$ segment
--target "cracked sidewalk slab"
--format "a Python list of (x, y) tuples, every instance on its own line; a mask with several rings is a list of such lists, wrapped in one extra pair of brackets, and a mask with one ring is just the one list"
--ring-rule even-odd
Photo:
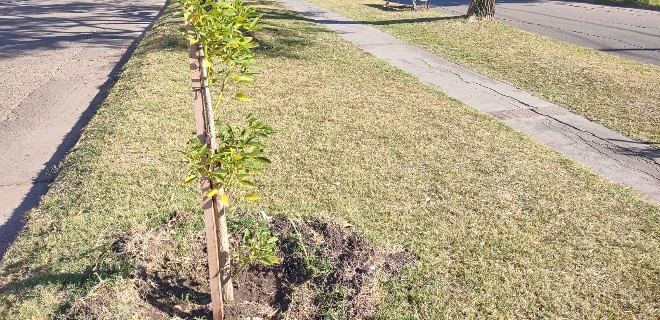
[(302, 0), (277, 0), (298, 12), (333, 31), (362, 49), (416, 76), (422, 81), (463, 102), (502, 121), (511, 127), (528, 134), (567, 157), (591, 168), (614, 181), (631, 187), (640, 191), (656, 202), (660, 203), (660, 151), (646, 144), (637, 142), (603, 126), (589, 121), (583, 117), (572, 113), (567, 109), (534, 96), (513, 86), (478, 74), (462, 66), (441, 58), (427, 51), (408, 44), (372, 27), (364, 25), (321, 7)]

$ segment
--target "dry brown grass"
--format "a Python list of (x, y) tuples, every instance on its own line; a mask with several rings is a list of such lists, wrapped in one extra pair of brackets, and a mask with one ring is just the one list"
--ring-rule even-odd
[[(255, 103), (223, 105), (222, 114), (237, 122), (249, 111), (264, 119), (277, 130), (268, 153), (273, 162), (261, 184), (262, 201), (238, 210), (264, 211), (272, 215), (335, 217), (349, 222), (380, 249), (407, 248), (420, 259), (392, 281), (380, 281), (378, 315), (382, 319), (497, 318), (657, 318), (660, 267), (660, 208), (643, 200), (637, 192), (615, 184), (483, 114), (428, 87), (408, 75), (363, 52), (324, 29), (279, 6), (268, 3), (258, 5), (267, 27), (256, 35), (260, 41), (259, 58), (264, 70), (252, 92)], [(83, 275), (93, 265), (109, 288), (105, 292), (116, 301), (133, 263), (103, 256), (117, 239), (131, 230), (154, 230), (176, 211), (198, 212), (198, 191), (179, 186), (185, 170), (176, 151), (182, 149), (193, 128), (185, 47), (177, 39), (178, 20), (168, 13), (154, 31), (146, 37), (110, 96), (88, 128), (80, 144), (66, 160), (64, 169), (37, 211), (30, 215), (27, 228), (0, 264), (0, 318), (39, 319), (62, 315), (69, 305), (88, 298), (98, 281)], [(177, 259), (185, 262), (192, 256), (186, 235), (202, 229), (196, 222), (177, 230), (174, 237), (182, 250)], [(142, 308), (138, 304), (116, 308)]]
[(594, 0), (594, 2), (599, 3), (605, 4), (609, 3), (616, 4), (627, 4), (639, 6), (643, 8), (660, 8), (660, 0)]
[(656, 88), (660, 82), (660, 67), (633, 61), (594, 50), (562, 42), (543, 36), (531, 33), (500, 23), (471, 23), (463, 18), (449, 17), (436, 11), (385, 10), (381, 0), (310, 0), (313, 2), (340, 13), (348, 17), (388, 32), (399, 38), (453, 61), (457, 62), (485, 75), (507, 82), (557, 104), (564, 105), (577, 113), (637, 140), (650, 143), (660, 148), (660, 97)]

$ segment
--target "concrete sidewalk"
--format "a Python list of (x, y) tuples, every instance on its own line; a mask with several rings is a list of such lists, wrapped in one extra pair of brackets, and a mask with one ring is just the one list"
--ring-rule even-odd
[(573, 113), (564, 108), (538, 98), (512, 86), (475, 73), (466, 68), (443, 59), (426, 51), (410, 45), (374, 28), (356, 22), (326, 9), (301, 0), (278, 0), (282, 3), (336, 32), (366, 51), (418, 77), (423, 81), (453, 97), (502, 121), (512, 127), (531, 135), (551, 148), (615, 181), (639, 190), (650, 198), (660, 203), (660, 151), (649, 146), (635, 141)]
[(142, 1), (120, 0), (110, 2), (95, 0), (54, 0), (50, 1), (24, 0), (0, 1), (0, 259), (21, 228), (24, 213), (36, 206), (52, 180), (54, 169), (78, 139), (82, 130), (103, 100), (130, 53), (130, 48), (152, 22), (164, 5), (165, 0), (146, 0)]

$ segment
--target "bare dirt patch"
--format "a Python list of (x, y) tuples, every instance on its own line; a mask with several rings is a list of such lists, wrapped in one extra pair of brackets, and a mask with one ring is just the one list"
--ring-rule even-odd
[[(406, 251), (385, 254), (380, 252), (366, 239), (347, 228), (319, 220), (288, 220), (274, 218), (268, 222), (258, 221), (268, 227), (274, 236), (278, 237), (280, 263), (271, 266), (253, 265), (237, 276), (235, 283), (235, 301), (226, 304), (226, 319), (244, 319), (256, 317), (262, 319), (369, 319), (373, 317), (376, 305), (374, 292), (378, 277), (389, 277), (414, 261), (415, 256)], [(121, 284), (124, 292), (133, 292), (132, 297), (122, 297), (138, 309), (129, 313), (155, 319), (182, 318), (208, 318), (210, 314), (210, 297), (207, 277), (206, 252), (203, 232), (198, 232), (186, 236), (187, 247), (176, 240), (178, 226), (188, 220), (197, 218), (189, 214), (176, 213), (165, 225), (152, 230), (134, 231), (121, 236), (112, 246), (113, 254), (130, 256), (135, 262), (130, 279), (123, 280)], [(99, 299), (83, 299), (74, 303), (68, 313), (69, 318), (108, 314), (108, 310), (117, 309), (117, 299)], [(236, 248), (242, 234), (240, 230), (232, 234), (232, 245)], [(112, 285), (102, 291), (113, 292)]]
[[(273, 233), (280, 238), (280, 252), (283, 263), (272, 266), (255, 266), (239, 278), (236, 292), (237, 300), (228, 307), (228, 318), (257, 317), (272, 319), (313, 319), (320, 318), (343, 319), (368, 319), (372, 317), (375, 309), (374, 292), (377, 270), (382, 270), (388, 275), (397, 268), (385, 267), (384, 258), (368, 240), (346, 228), (330, 223), (317, 220), (292, 221), (275, 218), (269, 224)], [(396, 253), (407, 258), (394, 263), (402, 266), (415, 260), (411, 253)], [(306, 247), (303, 251), (301, 243)]]

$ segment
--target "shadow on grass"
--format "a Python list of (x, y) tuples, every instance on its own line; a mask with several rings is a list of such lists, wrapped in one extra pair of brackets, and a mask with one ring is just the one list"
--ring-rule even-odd
[(391, 12), (398, 12), (402, 11), (413, 10), (413, 6), (410, 4), (403, 4), (397, 1), (398, 2), (394, 3), (390, 2), (389, 4), (384, 3), (382, 4), (365, 4), (365, 7), (366, 6), (384, 11)]
[[(0, 286), (0, 291), (2, 294), (0, 298), (1, 303), (6, 306), (11, 305), (15, 302), (9, 298), (9, 294), (16, 295), (18, 299), (23, 300), (33, 298), (30, 292), (26, 292), (25, 288), (35, 288), (47, 285), (58, 285), (62, 287), (73, 285), (81, 287), (86, 280), (84, 277), (85, 273), (76, 274), (74, 273), (58, 273), (40, 272), (38, 268), (35, 272), (39, 275), (32, 278), (28, 278), (15, 282), (11, 282), (5, 285)], [(71, 305), (72, 301), (68, 300), (61, 305), (60, 305), (56, 312), (59, 315), (66, 314)], [(0, 318), (5, 319), (10, 319), (9, 310), (6, 308), (0, 311)]]
[[(83, 251), (74, 255), (59, 257), (59, 261), (74, 261), (87, 260), (91, 262), (80, 272), (59, 272), (55, 270), (60, 266), (49, 263), (30, 268), (25, 267), (34, 264), (32, 255), (7, 265), (3, 268), (1, 276), (7, 281), (0, 284), (0, 290), (3, 294), (2, 298), (7, 305), (12, 301), (7, 301), (9, 294), (16, 295), (22, 300), (30, 298), (36, 289), (48, 286), (56, 286), (60, 288), (65, 288), (69, 292), (75, 291), (82, 292), (98, 283), (102, 279), (106, 279), (116, 276), (128, 277), (131, 269), (130, 259), (118, 259), (113, 255), (108, 255), (109, 248), (95, 247)], [(74, 301), (71, 293), (57, 309), (56, 314), (61, 315), (66, 315)], [(0, 313), (0, 318), (4, 319), (9, 315)]]
[[(400, 1), (383, 3), (384, 4), (364, 4), (366, 6), (383, 11), (391, 12), (414, 11), (428, 11), (430, 8), (425, 7), (424, 4), (418, 4), (417, 10), (416, 10), (412, 4), (412, 0), (410, 1), (404, 1), (404, 4)], [(430, 2), (429, 5), (433, 5)]]
[[(145, 283), (152, 284), (150, 290), (146, 290), (141, 297), (142, 299), (157, 309), (174, 318), (176, 317), (184, 319), (197, 319), (201, 318), (206, 319), (210, 313), (206, 306), (211, 302), (211, 295), (201, 290), (202, 284), (196, 283), (193, 285), (186, 280), (176, 276), (169, 276), (161, 277), (156, 274), (148, 274), (144, 267), (134, 270), (135, 277)], [(185, 310), (175, 307), (176, 303), (172, 300), (179, 298), (192, 303), (198, 307)], [(185, 302), (183, 301), (176, 301), (179, 303)]]
[[(448, 16), (444, 17), (437, 17), (423, 18), (403, 19), (393, 20), (371, 21), (350, 21), (355, 24), (376, 25), (390, 25), (401, 24), (422, 23), (444, 21), (461, 20), (465, 19), (465, 16)], [(325, 21), (322, 23), (333, 23), (329, 22)]]
[[(255, 41), (260, 45), (256, 49), (257, 54), (263, 56), (276, 58), (303, 59), (298, 53), (299, 49), (312, 44), (322, 34), (332, 32), (325, 28), (316, 24), (314, 20), (306, 18), (292, 10), (278, 9), (272, 7), (272, 3), (267, 1), (251, 1), (250, 4), (259, 6), (258, 11), (262, 16), (264, 23), (264, 28), (255, 35)], [(293, 29), (280, 23), (278, 20), (294, 20), (315, 23), (304, 27), (304, 32)]]
[[(369, 21), (343, 20), (314, 19), (309, 17), (311, 14), (306, 15), (298, 13), (299, 12), (288, 10), (266, 9), (259, 10), (260, 14), (261, 12), (266, 20), (299, 20), (313, 23), (330, 24), (353, 24), (376, 25), (389, 25), (411, 23), (419, 23), (443, 21), (460, 20), (466, 18), (463, 16), (453, 16), (439, 17), (421, 18), (403, 19), (391, 20)], [(330, 32), (330, 31), (320, 27), (313, 28), (306, 28), (305, 31), (310, 33), (325, 32)], [(287, 41), (286, 37), (296, 34), (298, 32), (280, 30), (278, 36), (284, 36), (283, 41)], [(380, 8), (382, 6), (371, 4), (364, 4), (367, 6), (376, 7)], [(254, 3), (267, 4), (269, 3), (262, 1), (258, 1)], [(398, 10), (392, 9), (391, 11), (400, 11)], [(301, 38), (298, 35), (296, 38)]]
[(182, 24), (182, 19), (180, 16), (172, 14), (178, 7), (169, 6), (159, 20), (155, 24), (151, 32), (153, 32), (149, 37), (145, 37), (140, 43), (140, 52), (146, 53), (160, 51), (178, 51), (180, 50), (187, 51), (187, 40), (178, 29)]

